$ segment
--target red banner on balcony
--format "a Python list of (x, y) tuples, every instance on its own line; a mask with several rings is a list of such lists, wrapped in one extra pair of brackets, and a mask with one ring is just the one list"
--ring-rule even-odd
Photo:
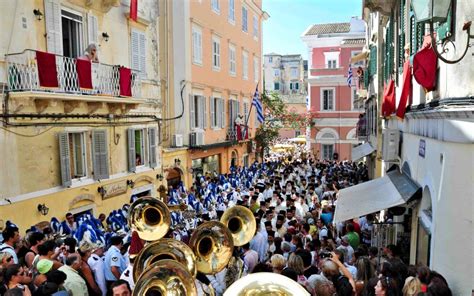
[(393, 80), (390, 80), (386, 86), (385, 85), (383, 99), (382, 108), (381, 112), (383, 117), (388, 117), (396, 111), (396, 96), (394, 82)]
[(119, 74), (120, 80), (119, 79), (120, 87), (120, 95), (123, 96), (131, 97), (132, 96), (131, 77), (131, 69), (123, 67), (122, 66), (119, 70)]
[(420, 51), (414, 55), (413, 62), (413, 75), (416, 81), (427, 90), (430, 91), (434, 90), (436, 87), (436, 80), (437, 60), (438, 60), (433, 48), (428, 46)]
[(402, 84), (403, 82), (402, 91), (400, 96), (400, 100), (396, 114), (399, 118), (403, 119), (406, 111), (406, 107), (408, 102), (408, 100), (411, 95), (412, 87), (411, 83), (412, 79), (411, 69), (409, 60), (407, 60), (404, 65), (403, 72), (403, 77)]
[(79, 85), (80, 89), (91, 89), (93, 88), (92, 81), (92, 64), (89, 60), (77, 59), (76, 60), (76, 67)]
[(39, 83), (41, 87), (55, 88), (59, 87), (58, 80), (57, 70), (56, 65), (56, 56), (50, 53), (38, 51), (36, 51), (36, 57), (38, 69), (39, 79)]
[(131, 0), (130, 3), (130, 18), (136, 22), (138, 17), (138, 0)]

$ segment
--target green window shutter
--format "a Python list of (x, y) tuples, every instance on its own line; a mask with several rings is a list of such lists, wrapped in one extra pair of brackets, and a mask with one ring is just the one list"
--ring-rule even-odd
[(394, 49), (395, 51), (394, 44), (394, 22), (395, 18), (392, 11), (390, 26), (389, 24), (389, 28), (390, 31), (389, 36), (390, 40), (389, 45), (389, 53), (388, 60), (389, 66), (388, 70), (389, 78), (390, 78), (394, 71)]
[(403, 67), (404, 56), (405, 36), (405, 1), (407, 0), (400, 0), (400, 4), (399, 7), (400, 11), (399, 24), (398, 45), (398, 67), (401, 68)]
[(364, 74), (363, 76), (365, 89), (368, 89), (369, 85), (369, 74), (367, 70), (369, 69), (367, 69)]
[(371, 46), (370, 48), (369, 67), (369, 76), (371, 77), (376, 74), (377, 68), (377, 47), (375, 46)]
[(453, 21), (452, 12), (453, 8), (452, 3), (454, 2), (451, 2), (451, 6), (448, 12), (447, 18), (446, 22), (442, 23), (439, 24), (436, 30), (438, 40), (443, 40), (453, 35), (452, 25)]
[(409, 21), (410, 27), (410, 54), (413, 55), (417, 50), (417, 25), (413, 11), (410, 11), (410, 23)]
[(148, 138), (149, 147), (149, 166), (154, 169), (157, 165), (157, 128), (150, 128), (149, 127), (148, 132), (149, 140)]
[(59, 133), (58, 137), (59, 139), (59, 154), (60, 158), (61, 176), (61, 180), (62, 184), (64, 187), (68, 187), (72, 185), (71, 176), (70, 159), (69, 140), (68, 133), (64, 132), (63, 133)]
[(128, 135), (127, 139), (128, 149), (128, 171), (131, 172), (135, 172), (136, 168), (136, 161), (135, 142), (135, 131), (132, 127), (127, 130), (127, 135)]
[(109, 178), (109, 168), (108, 153), (107, 138), (107, 134), (106, 130), (96, 130), (92, 132), (92, 143), (93, 165), (94, 179), (97, 180), (105, 179)]

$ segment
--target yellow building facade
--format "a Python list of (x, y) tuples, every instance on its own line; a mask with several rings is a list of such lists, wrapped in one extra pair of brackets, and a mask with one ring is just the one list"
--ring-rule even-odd
[[(159, 196), (158, 190), (163, 181), (161, 142), (161, 105), (158, 22), (158, 1), (139, 1), (137, 21), (130, 19), (129, 1), (29, 0), (25, 1), (1, 1), (0, 62), (0, 83), (2, 87), (2, 121), (0, 129), (0, 220), (10, 220), (19, 226), (22, 232), (34, 224), (57, 217), (61, 222), (68, 211), (76, 215), (89, 210), (96, 216), (119, 208), (133, 198), (146, 195)], [(85, 58), (84, 53), (90, 44), (96, 44), (98, 61), (92, 61), (89, 72), (93, 88), (83, 88), (78, 60)], [(43, 68), (38, 52), (48, 52), (55, 62), (56, 74)], [(44, 75), (58, 82), (51, 88), (44, 86)]]

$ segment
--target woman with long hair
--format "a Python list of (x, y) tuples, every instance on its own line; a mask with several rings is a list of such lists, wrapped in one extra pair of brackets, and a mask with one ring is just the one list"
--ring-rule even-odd
[(355, 267), (357, 268), (357, 272), (355, 281), (356, 283), (356, 295), (361, 295), (364, 290), (370, 278), (374, 277), (375, 273), (374, 269), (371, 263), (369, 258), (365, 256), (361, 256), (363, 257), (359, 257), (355, 263)]
[(378, 296), (399, 296), (398, 291), (397, 282), (393, 278), (385, 276), (381, 276), (383, 277), (380, 277), (375, 288), (375, 295)]

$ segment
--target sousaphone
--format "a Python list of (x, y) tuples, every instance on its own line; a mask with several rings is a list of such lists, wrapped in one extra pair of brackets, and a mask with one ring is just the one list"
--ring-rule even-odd
[(220, 271), (226, 267), (229, 260), (232, 256), (234, 245), (232, 235), (228, 228), (225, 225), (218, 221), (209, 221), (202, 224), (193, 231), (190, 239), (189, 244), (196, 257), (197, 270), (204, 274), (214, 274)]
[(152, 264), (143, 272), (136, 283), (133, 293), (134, 296), (153, 296), (176, 295), (197, 296), (197, 290), (195, 285), (193, 276), (189, 272), (185, 266), (175, 260), (167, 259), (163, 259)]
[(220, 222), (224, 224), (228, 228), (232, 235), (234, 246), (241, 246), (249, 242), (253, 237), (255, 233), (257, 225), (256, 224), (256, 220), (252, 212), (248, 208), (241, 206), (236, 205), (226, 210), (220, 220)]
[(291, 296), (295, 295), (302, 296), (310, 295), (310, 293), (300, 284), (287, 277), (277, 273), (259, 272), (261, 273), (256, 273), (245, 276), (236, 281), (224, 292), (224, 296), (265, 296), (269, 295), (274, 296)]
[(196, 275), (196, 258), (191, 248), (181, 241), (167, 238), (163, 238), (145, 246), (134, 260), (133, 271), (133, 275), (134, 281), (137, 281), (141, 274), (154, 263), (166, 259), (172, 259), (182, 264), (193, 277)]

